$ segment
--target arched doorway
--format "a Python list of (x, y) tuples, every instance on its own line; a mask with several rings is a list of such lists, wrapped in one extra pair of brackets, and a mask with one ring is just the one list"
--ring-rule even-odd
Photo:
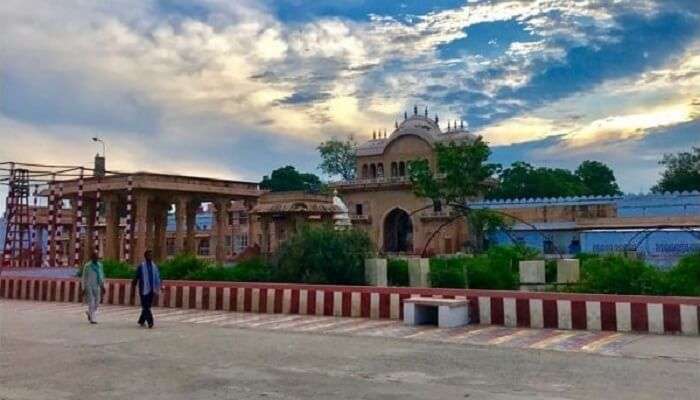
[(384, 251), (388, 253), (411, 252), (413, 249), (412, 237), (413, 239), (413, 228), (410, 216), (406, 211), (396, 208), (389, 213), (385, 218), (384, 225)]

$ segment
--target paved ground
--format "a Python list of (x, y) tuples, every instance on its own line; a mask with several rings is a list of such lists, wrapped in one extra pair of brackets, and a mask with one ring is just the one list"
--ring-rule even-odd
[(0, 268), (0, 274), (4, 276), (38, 277), (51, 278), (64, 278), (75, 277), (78, 269), (71, 267), (54, 267), (50, 268)]
[(0, 400), (33, 399), (116, 399), (133, 398), (174, 399), (305, 399), (309, 398), (348, 399), (591, 399), (602, 398), (629, 399), (696, 399), (700, 386), (700, 339), (696, 338), (478, 327), (451, 330), (405, 327), (396, 322), (281, 315), (243, 314), (171, 309), (157, 310), (157, 329), (141, 329), (133, 322), (137, 310), (126, 307), (104, 307), (97, 327), (85, 323), (81, 305), (0, 300)]

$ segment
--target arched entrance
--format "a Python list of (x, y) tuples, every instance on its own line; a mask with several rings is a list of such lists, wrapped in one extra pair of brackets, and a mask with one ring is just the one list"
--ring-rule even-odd
[(413, 235), (413, 228), (410, 216), (406, 211), (396, 208), (389, 213), (385, 218), (384, 225), (384, 251), (388, 253), (409, 252), (413, 251), (413, 245), (412, 241)]

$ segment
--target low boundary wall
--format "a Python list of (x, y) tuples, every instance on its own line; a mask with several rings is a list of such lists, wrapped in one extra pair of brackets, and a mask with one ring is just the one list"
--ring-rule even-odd
[[(688, 335), (699, 335), (700, 298), (523, 292), (509, 291), (395, 287), (337, 286), (262, 283), (181, 281), (165, 281), (163, 290), (157, 300), (157, 305), (162, 307), (249, 312), (299, 314), (386, 319), (402, 319), (404, 299), (414, 296), (468, 299), (472, 323), (519, 327), (661, 333), (680, 333)], [(0, 298), (66, 302), (80, 302), (81, 282), (74, 278), (11, 277), (0, 277)], [(103, 303), (122, 305), (138, 305), (139, 301), (128, 280), (110, 279), (107, 284)]]

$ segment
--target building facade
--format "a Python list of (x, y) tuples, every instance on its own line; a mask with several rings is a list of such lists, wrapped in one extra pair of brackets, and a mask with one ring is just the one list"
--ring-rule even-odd
[(409, 163), (419, 159), (427, 159), (434, 171), (436, 162), (434, 152), (436, 143), (475, 141), (477, 137), (465, 130), (462, 124), (451, 126), (445, 131), (440, 128), (438, 117), (430, 118), (426, 111), (420, 115), (415, 107), (412, 116), (405, 115), (404, 121), (396, 124), (395, 129), (389, 136), (375, 133), (372, 140), (360, 145), (357, 150), (357, 177), (354, 181), (339, 182), (332, 184), (347, 205), (353, 225), (368, 232), (380, 253), (389, 254), (420, 254), (424, 251), (428, 254), (454, 253), (462, 250), (469, 239), (467, 225), (460, 219), (440, 229), (453, 215), (449, 208), (432, 204), (431, 200), (417, 197), (413, 193), (408, 175)]

